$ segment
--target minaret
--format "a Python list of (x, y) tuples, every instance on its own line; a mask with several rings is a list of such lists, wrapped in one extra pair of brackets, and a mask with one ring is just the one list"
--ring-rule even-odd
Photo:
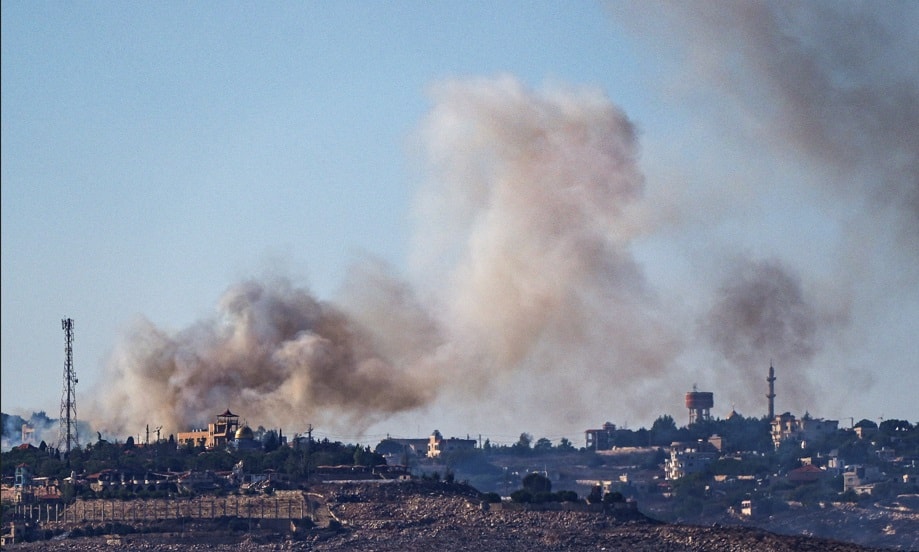
[(768, 418), (770, 421), (774, 419), (775, 415), (774, 404), (775, 395), (774, 388), (774, 383), (776, 379), (773, 366), (770, 361), (769, 375), (766, 380), (769, 385), (769, 393), (766, 395), (769, 401), (768, 406)]

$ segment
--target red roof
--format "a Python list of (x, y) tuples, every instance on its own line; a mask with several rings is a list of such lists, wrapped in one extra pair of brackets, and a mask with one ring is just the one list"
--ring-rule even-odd
[(813, 465), (805, 465), (790, 471), (787, 478), (791, 481), (803, 482), (814, 481), (822, 477), (825, 473), (823, 470)]
[(238, 415), (236, 415), (229, 411), (229, 409), (228, 409), (223, 413), (218, 415), (218, 417), (238, 417)]

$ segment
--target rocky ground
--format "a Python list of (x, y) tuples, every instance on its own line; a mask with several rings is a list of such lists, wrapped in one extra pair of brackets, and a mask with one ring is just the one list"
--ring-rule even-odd
[(582, 511), (527, 511), (484, 504), (477, 492), (469, 487), (428, 482), (378, 485), (366, 484), (332, 485), (313, 489), (308, 496), (317, 514), (317, 527), (291, 532), (262, 530), (210, 533), (190, 530), (165, 534), (131, 534), (116, 538), (97, 537), (38, 542), (11, 546), (10, 550), (88, 551), (97, 550), (201, 551), (208, 550), (401, 551), (419, 549), (517, 551), (547, 550), (713, 551), (813, 551), (843, 552), (871, 550), (857, 545), (807, 537), (778, 535), (754, 528), (711, 526), (707, 527), (661, 524), (634, 512), (609, 513)]

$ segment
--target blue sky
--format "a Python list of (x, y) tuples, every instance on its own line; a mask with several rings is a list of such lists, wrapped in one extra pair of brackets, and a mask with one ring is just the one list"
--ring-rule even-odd
[[(866, 134), (865, 145), (797, 138), (775, 123), (799, 114), (762, 55), (769, 47), (747, 36), (736, 26), (713, 38), (705, 18), (669, 5), (525, 2), (291, 2), (256, 8), (242, 3), (2, 3), (2, 407), (5, 412), (58, 411), (63, 363), (62, 317), (75, 318), (79, 409), (95, 400), (111, 352), (140, 316), (166, 331), (180, 331), (211, 315), (223, 291), (244, 278), (283, 274), (321, 299), (338, 301), (352, 264), (371, 255), (411, 283), (416, 197), (428, 174), (418, 134), (436, 99), (437, 83), (510, 75), (534, 91), (555, 85), (597, 88), (635, 123), (645, 189), (636, 232), (627, 247), (657, 300), (694, 324), (717, 308), (717, 284), (739, 258), (781, 263), (805, 295), (819, 345), (796, 358), (799, 381), (779, 381), (783, 409), (835, 418), (916, 417), (919, 305), (914, 214), (899, 212), (896, 202), (872, 203), (888, 181), (872, 176), (883, 126)], [(688, 346), (672, 359), (672, 372), (641, 384), (652, 399), (646, 410), (609, 406), (590, 394), (593, 421), (648, 426), (659, 412), (684, 418), (679, 396), (695, 383), (716, 393), (716, 414), (725, 415), (735, 400), (744, 414), (763, 410), (750, 393), (721, 385), (722, 366), (748, 359), (725, 348)], [(382, 418), (366, 432), (406, 434), (438, 427), (447, 432), (511, 436), (522, 431), (577, 440), (590, 421), (576, 415), (556, 424), (546, 420), (469, 419), (460, 400), (435, 401), (424, 408)], [(876, 16), (890, 33), (887, 55), (917, 41), (915, 22), (916, 4), (888, 3)], [(837, 52), (853, 44), (804, 17), (794, 30), (815, 41), (806, 52)], [(919, 74), (907, 50), (897, 72), (911, 109)], [(867, 62), (840, 76), (839, 90), (868, 85), (857, 78), (873, 67)], [(841, 177), (866, 182), (840, 192), (828, 183)], [(858, 162), (846, 166), (834, 153), (852, 147)], [(485, 391), (483, 401), (499, 404), (508, 388)], [(844, 114), (830, 130), (845, 132), (850, 124)], [(755, 379), (764, 377), (770, 359), (762, 357)], [(854, 13), (843, 9), (828, 21), (844, 21)], [(833, 56), (813, 56), (834, 70)], [(817, 387), (804, 394), (781, 385)], [(559, 376), (575, 395), (578, 385)]]

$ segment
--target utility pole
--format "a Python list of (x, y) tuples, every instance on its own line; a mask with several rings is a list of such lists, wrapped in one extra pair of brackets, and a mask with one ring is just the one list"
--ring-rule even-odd
[(312, 442), (312, 436), (313, 426), (309, 423), (307, 432), (308, 436), (307, 443), (305, 466), (305, 473), (307, 482), (309, 482), (310, 463), (310, 459)]
[(78, 381), (75, 375), (73, 363), (74, 320), (66, 317), (62, 322), (62, 328), (65, 333), (65, 365), (63, 379), (63, 387), (60, 411), (60, 432), (58, 449), (63, 449), (68, 458), (69, 466), (69, 454), (73, 448), (78, 448), (77, 422), (75, 392), (75, 386)]

